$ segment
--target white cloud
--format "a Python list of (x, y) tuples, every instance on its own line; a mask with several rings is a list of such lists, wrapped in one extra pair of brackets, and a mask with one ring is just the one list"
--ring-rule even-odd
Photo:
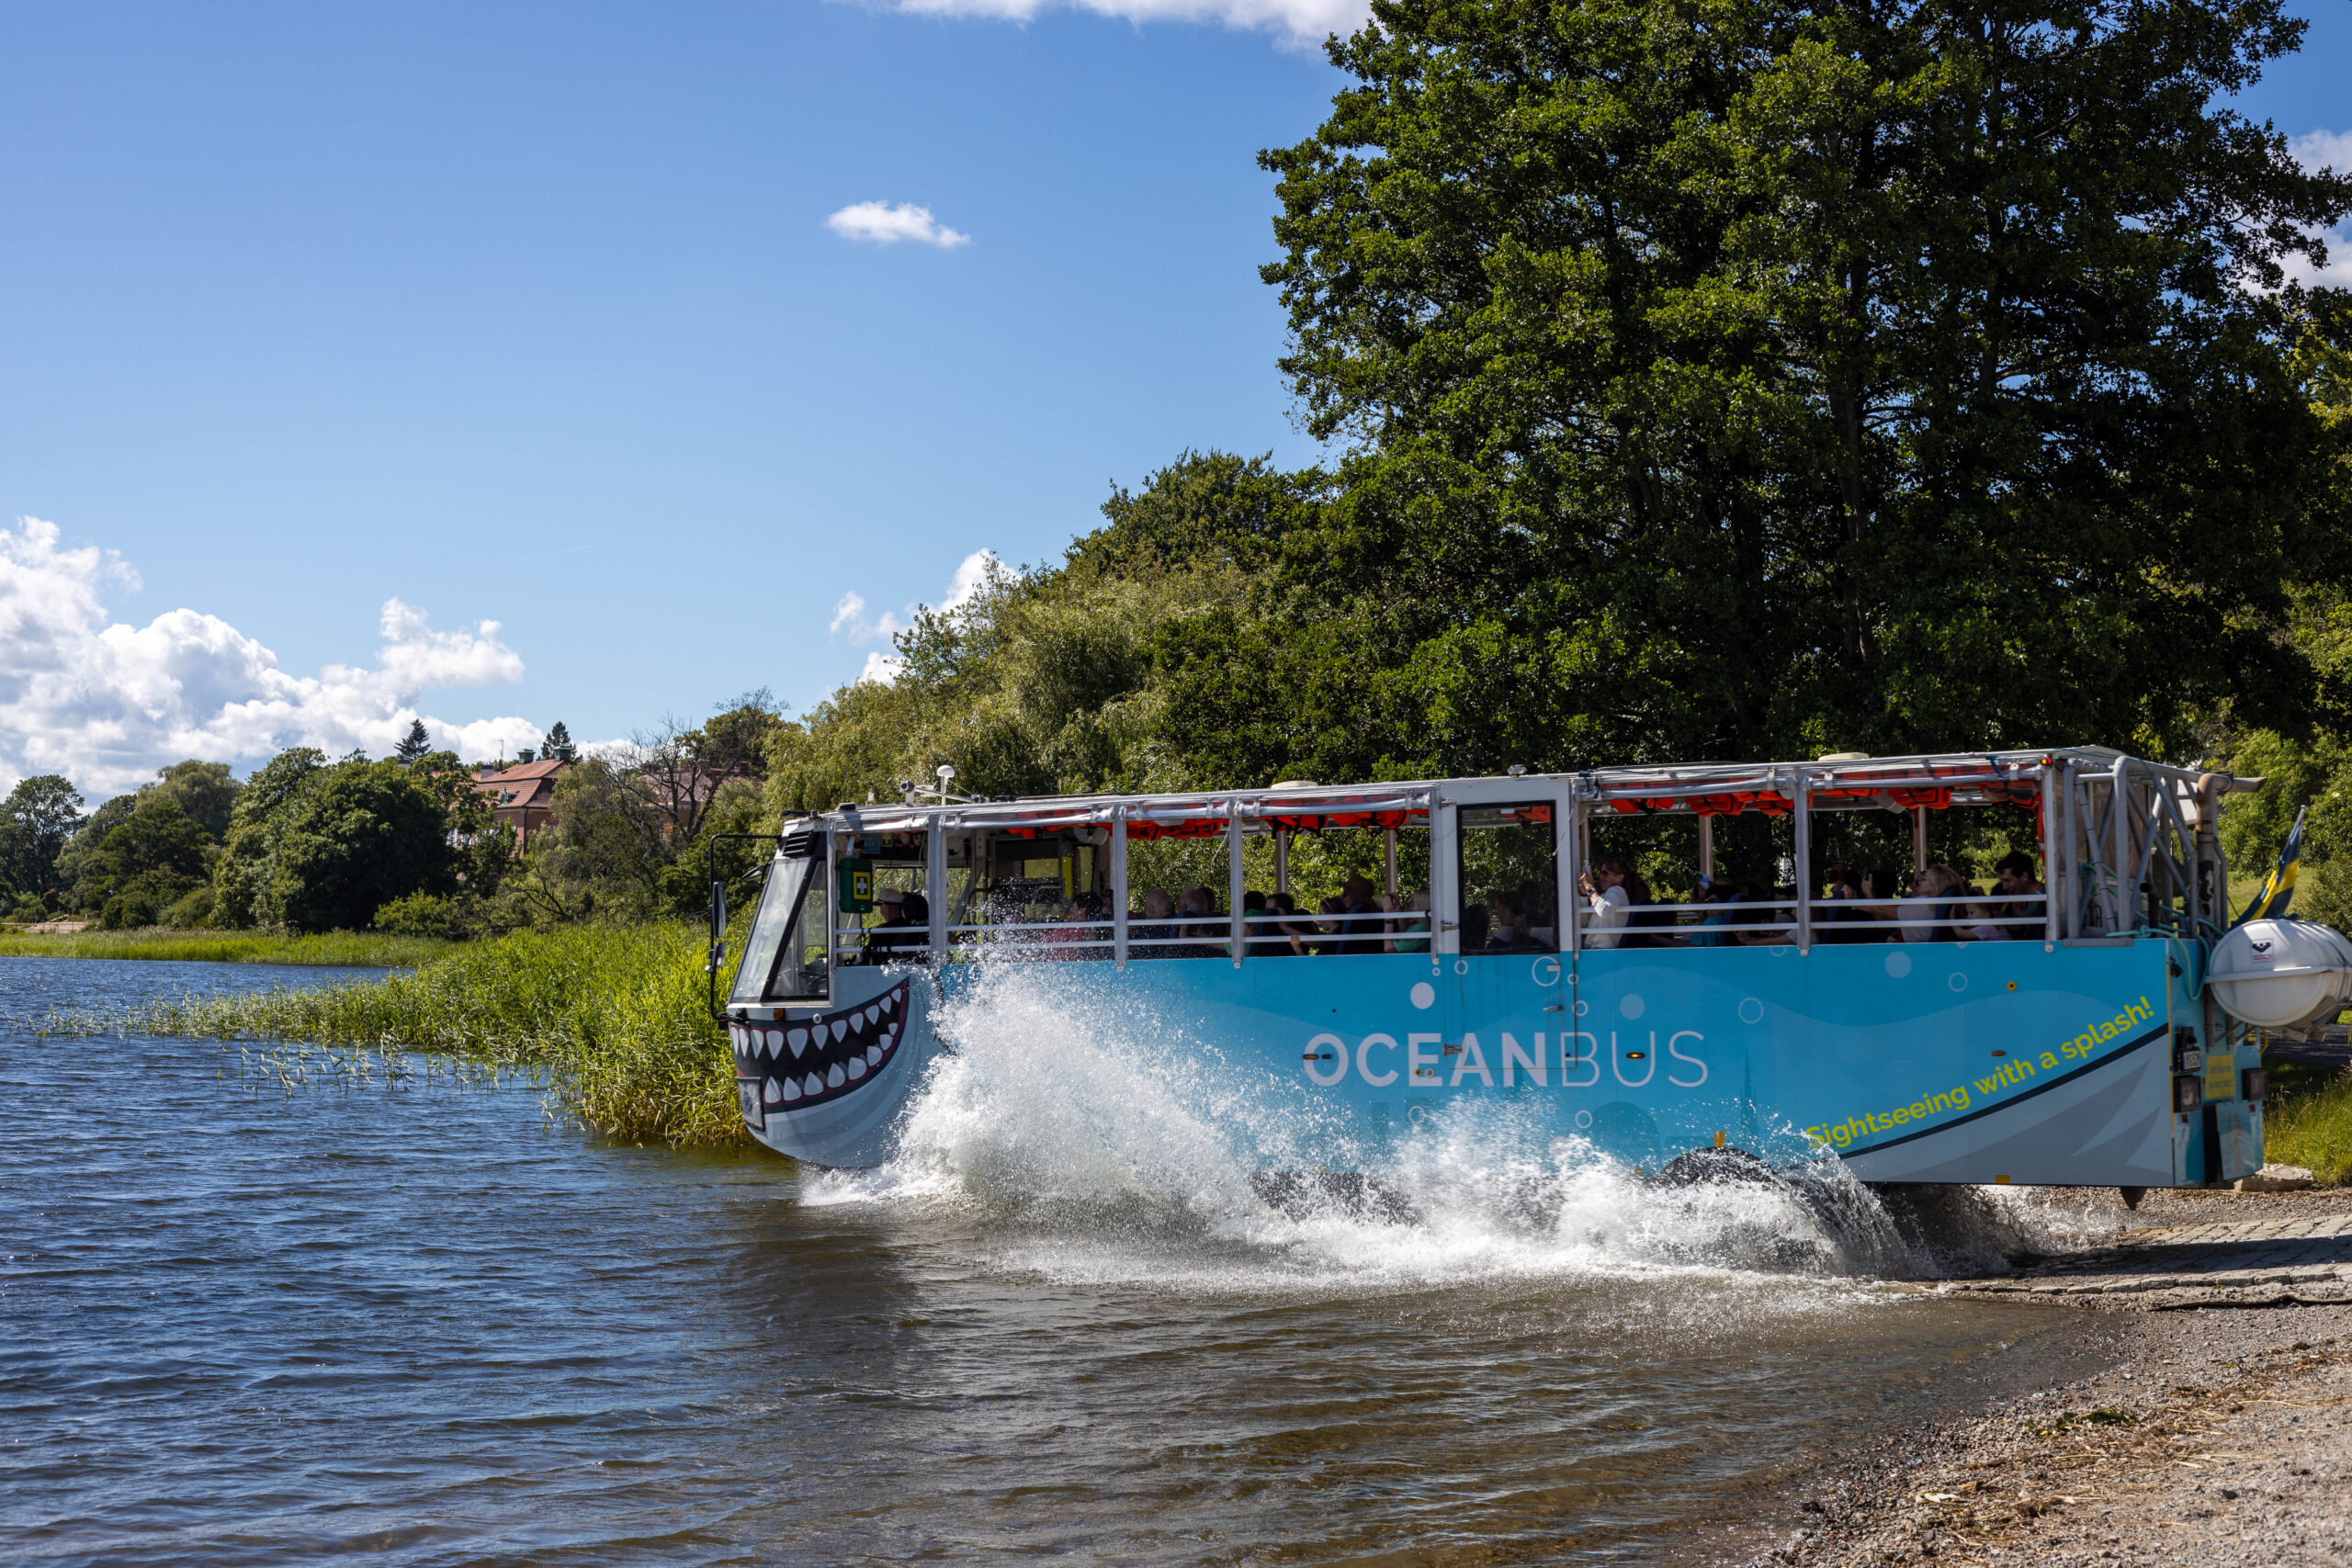
[(842, 238), (887, 245), (904, 241), (950, 249), (970, 243), (970, 236), (938, 224), (928, 208), (909, 204), (886, 204), (876, 200), (851, 204), (829, 216), (825, 226)]
[(982, 548), (966, 557), (956, 570), (941, 607), (944, 611), (959, 608), (978, 596), (987, 585), (992, 575), (1001, 570), (993, 550)]
[(434, 631), (422, 611), (392, 598), (379, 615), (383, 646), (373, 668), (330, 664), (315, 678), (281, 671), (272, 650), (217, 617), (184, 608), (165, 612), (142, 626), (111, 621), (99, 593), (107, 582), (136, 590), (138, 577), (111, 551), (60, 548), (56, 524), (26, 517), (14, 529), (0, 527), (0, 786), (34, 773), (62, 773), (94, 801), (133, 788), (164, 765), (189, 757), (251, 766), (287, 746), (311, 745), (336, 755), (356, 749), (386, 755), (420, 716), (436, 744), (469, 759), (492, 757), (541, 740), (538, 728), (515, 716), (457, 725), (420, 714), (414, 704), (424, 689), (517, 681), (525, 667), (491, 621), (461, 631)]
[(1232, 29), (1274, 31), (1286, 47), (1312, 47), (1330, 33), (1351, 34), (1370, 17), (1368, 0), (898, 0), (899, 10), (922, 15), (1025, 21), (1057, 4), (1136, 23), (1168, 21), (1220, 24)]
[(2290, 152), (2308, 169), (2315, 171), (2322, 167), (2332, 167), (2339, 173), (2352, 172), (2352, 132), (2321, 130), (2289, 139)]
[[(2325, 267), (2316, 267), (2301, 255), (2287, 257), (2284, 265), (2290, 277), (2309, 287), (2352, 288), (2352, 223), (2323, 235), (2327, 244), (2328, 259)], [(2290, 152), (2310, 171), (2330, 168), (2339, 174), (2352, 174), (2352, 132), (2321, 130), (2289, 139)]]
[[(863, 595), (854, 591), (844, 592), (835, 604), (830, 628), (832, 635), (855, 645), (891, 640), (908, 628), (923, 606), (918, 602), (910, 602), (901, 613), (887, 611), (877, 617), (868, 617), (868, 603)], [(984, 547), (964, 557), (954, 572), (937, 608), (943, 611), (955, 611), (975, 599), (1003, 569), (994, 551)], [(896, 683), (905, 661), (876, 649), (869, 650), (863, 668), (853, 682)]]
[(853, 684), (871, 682), (885, 685), (894, 684), (903, 671), (904, 660), (887, 656), (877, 650), (868, 651), (865, 664)]
[(885, 611), (878, 618), (870, 619), (866, 616), (867, 602), (854, 591), (844, 593), (836, 604), (829, 630), (832, 636), (841, 637), (854, 644), (889, 640), (906, 627), (895, 612)]

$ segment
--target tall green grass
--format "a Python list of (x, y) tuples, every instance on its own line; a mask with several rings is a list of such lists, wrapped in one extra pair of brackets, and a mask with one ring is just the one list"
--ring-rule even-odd
[(2352, 1182), (2352, 1071), (2284, 1073), (2273, 1067), (2273, 1080), (2279, 1079), (2264, 1119), (2266, 1160), (2310, 1168), (2320, 1184), (2337, 1185)]
[(35, 934), (0, 930), (0, 956), (273, 963), (294, 964), (412, 967), (447, 954), (455, 944), (443, 940), (371, 932), (340, 932), (301, 936), (276, 936), (261, 933), (142, 928), (130, 930)]
[(667, 924), (527, 932), (458, 946), (413, 972), (387, 978), (228, 995), (188, 992), (124, 1010), (61, 1011), (45, 1021), (49, 1032), (142, 1032), (238, 1041), (303, 1041), (384, 1053), (440, 1052), (473, 1058), (493, 1068), (522, 1068), (542, 1075), (559, 1109), (613, 1136), (713, 1148), (745, 1141), (724, 1029), (707, 1014), (702, 932), (693, 926)]

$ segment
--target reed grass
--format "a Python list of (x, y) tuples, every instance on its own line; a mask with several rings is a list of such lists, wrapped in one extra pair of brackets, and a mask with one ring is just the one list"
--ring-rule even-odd
[(231, 994), (187, 991), (127, 1008), (59, 1010), (41, 1021), (45, 1033), (139, 1032), (242, 1042), (310, 1043), (384, 1058), (404, 1052), (449, 1054), (494, 1070), (520, 1069), (541, 1077), (556, 1109), (611, 1136), (697, 1147), (720, 1147), (746, 1142), (724, 1030), (707, 1014), (702, 935), (695, 926), (668, 924), (526, 932), (457, 946), (416, 970), (385, 978)]
[(2333, 1186), (2352, 1182), (2352, 1070), (2323, 1074), (2288, 1074), (2273, 1067), (2273, 1080), (2285, 1078), (2274, 1090), (2264, 1121), (2266, 1161), (2308, 1168), (2318, 1183)]
[(262, 933), (140, 928), (131, 930), (35, 934), (0, 930), (0, 956), (256, 963), (330, 966), (377, 966), (413, 967), (447, 954), (456, 944), (444, 940), (372, 932), (340, 932), (299, 936), (277, 936)]

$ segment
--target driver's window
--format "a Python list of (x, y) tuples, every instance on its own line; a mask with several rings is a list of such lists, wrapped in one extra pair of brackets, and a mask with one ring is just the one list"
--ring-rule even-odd
[(1457, 926), (1462, 954), (1556, 952), (1560, 947), (1557, 908), (1557, 813), (1550, 801), (1495, 806), (1461, 807), (1457, 814), (1459, 862)]
[(775, 861), (730, 998), (737, 1002), (825, 1000), (829, 995), (825, 944), (827, 935), (822, 899), (826, 865), (822, 859), (793, 858)]

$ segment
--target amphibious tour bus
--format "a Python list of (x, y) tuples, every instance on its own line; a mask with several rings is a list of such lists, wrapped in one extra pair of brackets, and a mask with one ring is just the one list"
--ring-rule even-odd
[[(1270, 1166), (1372, 1174), (1423, 1130), (1513, 1139), (1558, 1157), (1609, 1157), (1655, 1172), (1691, 1150), (1738, 1149), (1776, 1167), (1832, 1152), (1867, 1182), (2160, 1187), (2233, 1179), (2263, 1164), (2264, 1030), (2305, 1028), (2352, 1001), (2352, 949), (2327, 930), (2289, 920), (2230, 923), (2217, 818), (2227, 795), (2261, 783), (2084, 749), (1655, 767), (1339, 786), (1300, 782), (1213, 794), (984, 799), (903, 784), (899, 802), (844, 806), (791, 824), (779, 839), (725, 1004), (745, 1122), (772, 1149), (825, 1168), (881, 1164), (934, 1055), (942, 1008), (989, 1006), (992, 984), (1040, 984), (1069, 1009), (1157, 1021), (1165, 1038), (1195, 1043), (1238, 1090), (1305, 1110)], [(2009, 843), (1991, 880), (1930, 861), (1938, 813), (1997, 812), (1970, 841)], [(1689, 855), (1689, 902), (1657, 903), (1638, 870), (1660, 865), (1661, 845)], [(1841, 844), (1907, 849), (1903, 876), (1828, 863)], [(724, 897), (714, 888), (713, 975), (724, 955)]]

